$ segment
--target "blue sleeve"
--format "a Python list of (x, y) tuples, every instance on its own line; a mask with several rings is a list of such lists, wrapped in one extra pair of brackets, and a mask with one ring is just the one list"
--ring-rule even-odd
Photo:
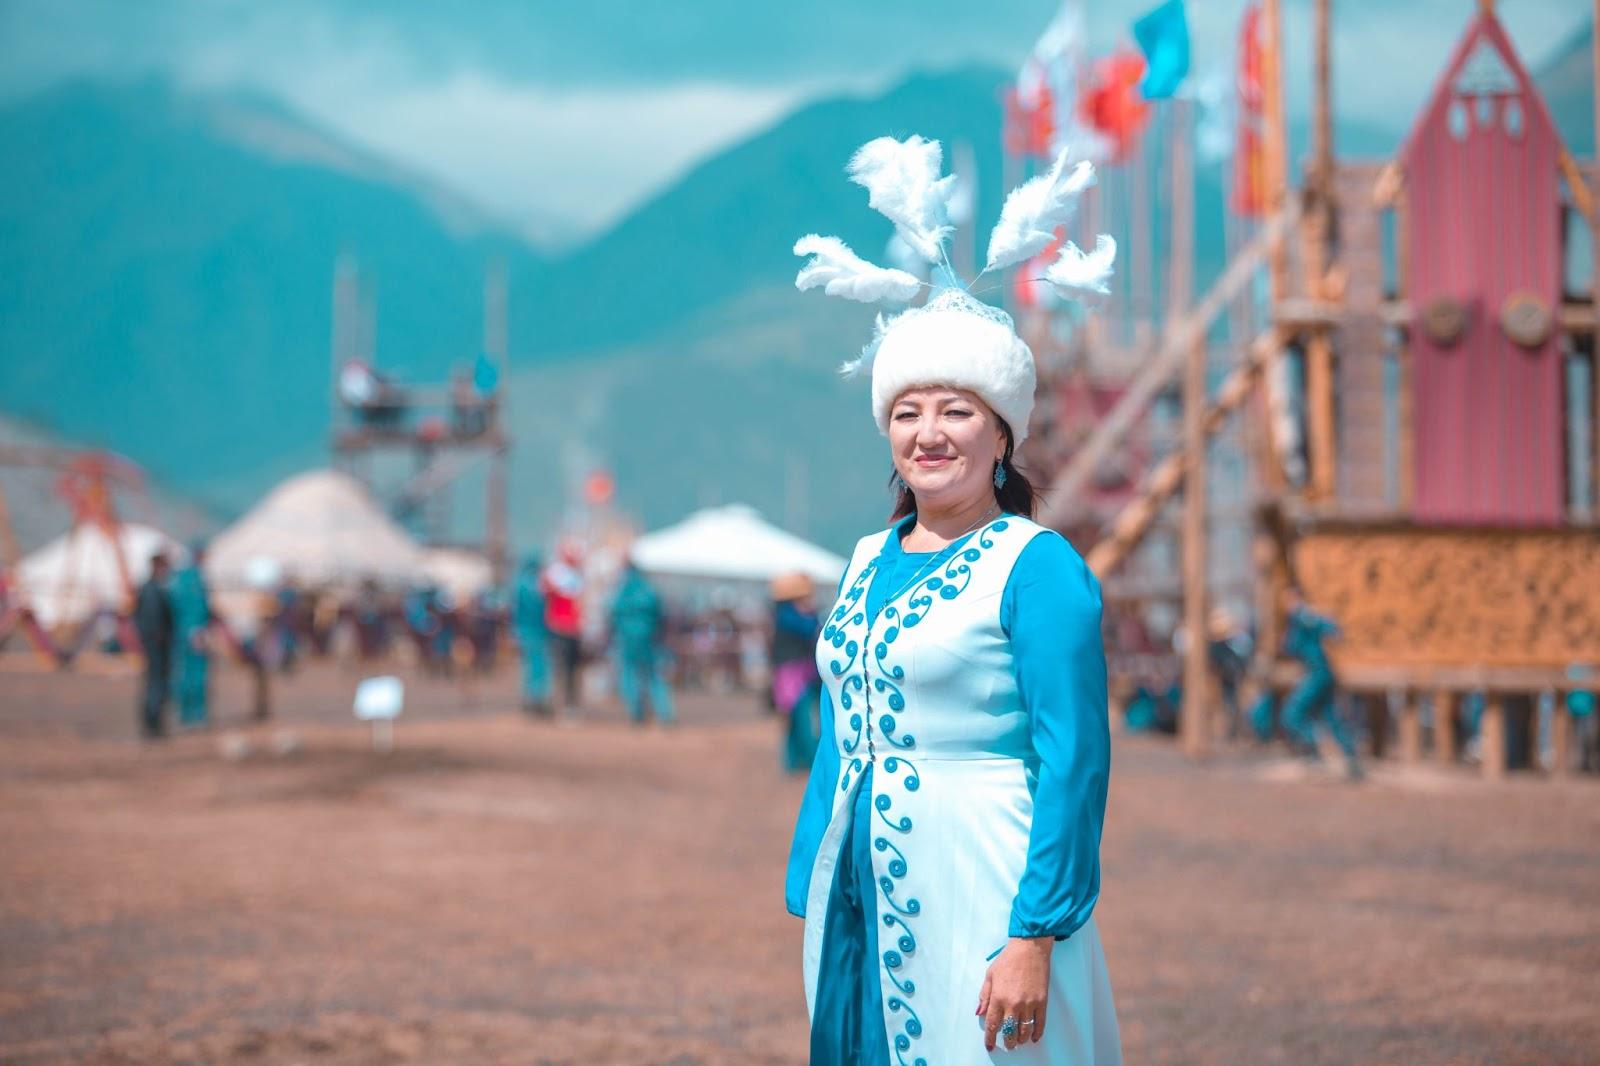
[(789, 858), (785, 886), (786, 907), (791, 914), (804, 918), (811, 874), (819, 847), (832, 815), (833, 793), (839, 779), (839, 758), (832, 721), (833, 711), (830, 694), (824, 685), (820, 691), (819, 722), (819, 742), (807, 786), (798, 815)]
[(1099, 851), (1106, 805), (1110, 760), (1106, 668), (1101, 629), (1102, 602), (1099, 583), (1077, 552), (1058, 534), (1037, 535), (1022, 552), (1007, 583), (1001, 605), (1001, 623), (1011, 641), (1021, 702), (1028, 713), (1033, 744), (1039, 758), (1031, 834), (1026, 863), (1010, 916), (1009, 935), (1018, 937), (1069, 936), (1088, 920), (1097, 902), (1100, 884)]

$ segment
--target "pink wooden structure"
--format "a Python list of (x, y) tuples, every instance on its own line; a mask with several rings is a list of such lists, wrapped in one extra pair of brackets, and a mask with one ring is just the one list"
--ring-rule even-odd
[(1414, 520), (1425, 524), (1556, 525), (1565, 519), (1563, 367), (1555, 315), (1562, 299), (1559, 182), (1560, 137), (1541, 98), (1493, 13), (1480, 12), (1463, 36), (1401, 153), (1410, 208), (1404, 238), (1409, 248), (1409, 297), (1419, 320), (1412, 332)]

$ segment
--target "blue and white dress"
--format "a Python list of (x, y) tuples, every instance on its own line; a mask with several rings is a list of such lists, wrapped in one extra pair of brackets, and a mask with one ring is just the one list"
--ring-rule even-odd
[[(899, 542), (912, 519), (859, 541), (817, 645), (818, 666), (825, 682), (822, 738), (798, 820), (788, 869), (787, 908), (806, 919), (804, 961), (813, 1066), (964, 1066), (968, 1064), (1120, 1064), (1120, 1041), (1105, 960), (1092, 916), (1099, 890), (1099, 846), (1110, 770), (1100, 586), (1081, 558), (1062, 537), (1022, 517), (1005, 515), (937, 553), (906, 553)], [(1043, 1041), (988, 1053), (975, 1012), (986, 970), (1010, 936), (1055, 936)]]

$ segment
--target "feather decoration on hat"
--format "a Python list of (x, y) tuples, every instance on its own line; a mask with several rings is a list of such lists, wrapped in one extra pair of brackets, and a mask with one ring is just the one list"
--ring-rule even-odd
[(955, 175), (940, 177), (943, 151), (939, 142), (914, 135), (902, 142), (887, 136), (874, 139), (857, 150), (846, 167), (849, 178), (869, 191), (869, 205), (891, 220), (904, 240), (931, 264), (943, 260), (943, 243), (954, 228), (948, 224), (947, 203), (954, 189)]
[(1055, 238), (1055, 230), (1070, 220), (1081, 192), (1094, 183), (1094, 167), (1087, 161), (1081, 161), (1067, 170), (1068, 151), (1062, 150), (1049, 173), (1034, 177), (1012, 191), (1004, 203), (1000, 218), (990, 236), (985, 272), (1004, 268), (1031, 258), (1047, 247)]
[(795, 285), (802, 291), (822, 286), (826, 294), (868, 303), (890, 299), (907, 303), (915, 296), (922, 284), (917, 277), (905, 271), (880, 267), (861, 259), (840, 238), (810, 234), (800, 239), (794, 246), (794, 254), (812, 257), (797, 274)]
[(1086, 253), (1071, 241), (1065, 244), (1059, 257), (1045, 272), (1044, 278), (1064, 296), (1071, 298), (1091, 294), (1107, 294), (1116, 252), (1116, 241), (1111, 237), (1102, 233), (1097, 238), (1094, 250)]
[(865, 345), (857, 358), (841, 364), (839, 371), (844, 378), (850, 379), (871, 370), (880, 345), (889, 327), (900, 315), (887, 317), (880, 312), (876, 317), (872, 339)]

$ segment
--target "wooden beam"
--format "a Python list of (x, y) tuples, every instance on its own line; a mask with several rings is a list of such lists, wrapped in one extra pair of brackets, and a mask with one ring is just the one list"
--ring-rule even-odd
[(1374, 183), (1371, 200), (1374, 206), (1380, 208), (1387, 208), (1395, 205), (1404, 188), (1405, 173), (1402, 164), (1396, 159), (1385, 164)]
[(1457, 719), (1459, 700), (1457, 692), (1445, 688), (1433, 692), (1434, 746), (1435, 761), (1445, 765), (1453, 765), (1456, 759), (1457, 737)]
[(1576, 161), (1564, 146), (1560, 152), (1558, 159), (1560, 169), (1568, 184), (1575, 206), (1584, 217), (1593, 226), (1595, 219), (1595, 200)]
[[(1183, 485), (1193, 454), (1187, 445), (1165, 456), (1152, 470), (1141, 493), (1112, 520), (1110, 532), (1091, 548), (1085, 560), (1096, 575), (1103, 578), (1123, 562), (1155, 522), (1162, 506)], [(1219, 390), (1217, 399), (1201, 413), (1202, 432), (1209, 438), (1224, 423), (1226, 416), (1242, 404), (1269, 365), (1281, 352), (1276, 330), (1269, 328), (1252, 342), (1246, 358), (1232, 371)]]
[(1413, 766), (1422, 761), (1422, 719), (1421, 710), (1417, 705), (1417, 693), (1415, 689), (1407, 689), (1403, 701), (1400, 705), (1400, 761), (1409, 766)]
[[(1334, 301), (1297, 297), (1291, 297), (1276, 302), (1273, 308), (1273, 321), (1284, 329), (1297, 332), (1321, 328), (1336, 328), (1350, 319), (1350, 313), (1344, 304)], [(1555, 308), (1556, 325), (1562, 332), (1583, 334), (1595, 331), (1597, 318), (1594, 304), (1587, 300), (1563, 302)], [(1378, 316), (1384, 325), (1407, 329), (1414, 323), (1416, 315), (1410, 303), (1403, 299), (1385, 301), (1378, 305)]]
[(1321, 327), (1312, 333), (1306, 347), (1307, 421), (1309, 464), (1308, 497), (1317, 500), (1330, 500), (1336, 495), (1335, 426), (1332, 339), (1327, 329)]
[[(1183, 652), (1183, 681), (1179, 723), (1182, 748), (1190, 758), (1204, 757), (1210, 747), (1209, 711), (1210, 676), (1207, 634), (1207, 575), (1208, 553), (1206, 391), (1207, 348), (1204, 335), (1194, 337), (1186, 355), (1183, 383), (1184, 482), (1184, 494), (1181, 563), (1183, 586), (1183, 621), (1188, 640)], [(1174, 258), (1173, 313), (1189, 304), (1194, 236), (1194, 194), (1187, 139), (1187, 104), (1176, 110), (1178, 131), (1173, 142), (1173, 254)]]
[(1564, 777), (1569, 775), (1571, 764), (1571, 746), (1573, 730), (1573, 720), (1564, 698), (1558, 693), (1553, 693), (1555, 702), (1552, 718), (1552, 765), (1550, 769), (1552, 776)]
[(1503, 693), (1491, 691), (1485, 694), (1485, 704), (1480, 722), (1480, 752), (1482, 776), (1488, 780), (1502, 780), (1507, 772), (1506, 715)]
[[(1261, 48), (1264, 133), (1262, 145), (1268, 190), (1268, 211), (1275, 217), (1285, 214), (1290, 202), (1287, 192), (1287, 144), (1286, 111), (1283, 97), (1281, 0), (1263, 0), (1261, 8), (1261, 31), (1265, 45)], [(1272, 300), (1276, 301), (1286, 294), (1288, 266), (1284, 233), (1280, 231), (1270, 241), (1269, 270)]]
[[(1590, 375), (1591, 380), (1590, 431), (1591, 516), (1600, 517), (1600, 334), (1591, 327), (1591, 352)], [(1600, 0), (1594, 0), (1591, 22), (1592, 56), (1592, 77), (1594, 142), (1596, 159), (1600, 161)], [(1591, 317), (1600, 315), (1600, 245), (1600, 215), (1591, 212), (1589, 216), (1591, 239)]]
[(1212, 322), (1228, 302), (1245, 289), (1254, 270), (1262, 263), (1270, 246), (1297, 217), (1293, 206), (1270, 220), (1235, 259), (1193, 310), (1164, 332), (1159, 349), (1144, 363), (1142, 370), (1049, 487), (1040, 496), (1039, 522), (1059, 529), (1071, 520), (1079, 496), (1099, 466), (1127, 436), (1154, 400), (1182, 370), (1193, 343), (1203, 342)]

